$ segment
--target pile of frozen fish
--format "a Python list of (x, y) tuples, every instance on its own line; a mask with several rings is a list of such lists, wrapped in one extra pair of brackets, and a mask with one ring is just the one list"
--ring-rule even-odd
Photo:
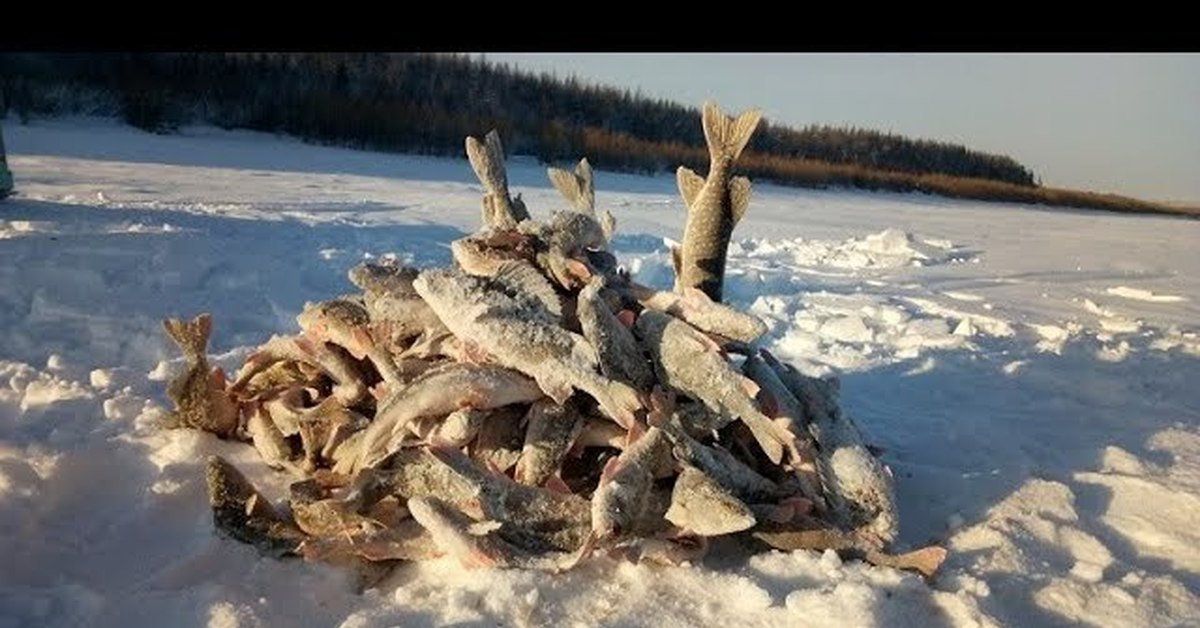
[(632, 281), (607, 247), (616, 221), (595, 211), (591, 171), (585, 159), (573, 173), (551, 168), (550, 177), (572, 206), (544, 220), (531, 219), (519, 197), (509, 197), (499, 141), (493, 132), (484, 142), (468, 139), (468, 155), (485, 188), (483, 230), (452, 243), (453, 266), (421, 270), (394, 264), (361, 263), (348, 273), (358, 292), (305, 306), (295, 335), (273, 337), (251, 354), (231, 382), (205, 361), (211, 317), (163, 323), (188, 359), (188, 367), (168, 388), (176, 407), (171, 422), (252, 444), (268, 464), (294, 477), (286, 507), (266, 500), (229, 462), (214, 456), (208, 461), (207, 484), (217, 530), (273, 556), (295, 555), (354, 567), (369, 586), (399, 562), (451, 555), (465, 565), (563, 570), (600, 553), (629, 560), (680, 563), (701, 558), (714, 537), (728, 537), (744, 551), (830, 549), (875, 563), (933, 575), (946, 553), (936, 546), (898, 555), (887, 552), (898, 531), (891, 475), (838, 404), (837, 380), (808, 378), (755, 345), (767, 327), (755, 317), (713, 300), (700, 290), (659, 291)]

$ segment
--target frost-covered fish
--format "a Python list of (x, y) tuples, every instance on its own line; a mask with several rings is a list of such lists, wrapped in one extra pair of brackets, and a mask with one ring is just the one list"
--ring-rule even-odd
[(582, 390), (597, 400), (604, 413), (623, 425), (631, 425), (641, 404), (637, 392), (627, 385), (607, 378), (597, 372), (598, 358), (594, 347), (583, 338), (558, 326), (552, 312), (546, 307), (512, 296), (504, 291), (502, 282), (471, 276), (455, 269), (441, 269), (424, 271), (413, 284), (461, 342), (474, 348), (474, 353), (492, 356), (497, 362), (533, 377), (544, 392), (558, 403), (565, 402), (575, 389)]
[(677, 460), (702, 470), (719, 484), (745, 500), (769, 500), (779, 495), (780, 489), (774, 482), (763, 476), (725, 449), (704, 444), (690, 436), (680, 425), (677, 414), (662, 421), (652, 420), (652, 424), (659, 426), (671, 441), (673, 454)]
[(234, 392), (241, 390), (254, 376), (281, 361), (300, 361), (318, 366), (334, 383), (332, 394), (345, 406), (355, 405), (367, 395), (367, 388), (362, 375), (349, 355), (339, 349), (327, 347), (324, 342), (316, 342), (305, 336), (281, 336), (275, 335), (250, 355), (231, 387)]
[(647, 506), (654, 476), (654, 469), (659, 460), (669, 456), (668, 442), (663, 432), (652, 426), (647, 432), (606, 465), (599, 485), (593, 495), (591, 504), (592, 524), (592, 541), (600, 541), (621, 537), (630, 533), (636, 526)]
[(446, 415), (462, 408), (490, 409), (517, 403), (527, 403), (542, 397), (542, 391), (534, 382), (520, 373), (500, 366), (452, 363), (425, 373), (406, 387), (390, 395), (380, 403), (376, 416), (363, 437), (362, 450), (357, 468), (369, 467), (394, 450), (409, 432), (409, 423), (418, 417)]
[(442, 500), (432, 497), (421, 497), (409, 501), (409, 508), (414, 519), (428, 531), (440, 549), (447, 554), (456, 558), (464, 567), (513, 568), (560, 571), (566, 567), (567, 554), (548, 555), (532, 552), (506, 540), (496, 532), (505, 524), (489, 520), (480, 521), (473, 519)]
[(665, 514), (666, 519), (680, 528), (704, 536), (715, 536), (732, 533), (747, 529), (755, 525), (756, 519), (749, 507), (714, 480), (695, 467), (685, 465), (675, 483), (670, 507)]
[(187, 362), (185, 370), (168, 384), (167, 393), (176, 406), (169, 419), (172, 426), (187, 427), (209, 431), (223, 438), (231, 438), (238, 427), (239, 415), (238, 409), (226, 389), (226, 381), (223, 369), (209, 367), (206, 354), (212, 326), (211, 315), (205, 313), (196, 316), (191, 322), (168, 318), (163, 321), (164, 330), (180, 348)]
[(402, 385), (405, 380), (398, 371), (390, 354), (373, 339), (369, 331), (370, 319), (365, 306), (348, 299), (340, 298), (309, 304), (297, 317), (297, 322), (303, 331), (318, 343), (328, 342), (343, 347), (357, 360), (368, 358), (386, 383), (396, 386)]
[(461, 408), (444, 417), (431, 416), (418, 418), (410, 427), (419, 440), (435, 446), (444, 446), (463, 447), (473, 440), (492, 413), (492, 411), (469, 408)]
[(504, 230), (490, 229), (479, 233), (470, 235), (451, 242), (451, 252), (456, 264), (466, 272), (472, 275), (488, 277), (496, 275), (506, 262), (524, 261), (532, 264), (536, 262), (539, 244), (534, 236), (512, 229)]
[[(574, 551), (582, 545), (590, 530), (589, 503), (580, 496), (517, 483), (506, 476), (481, 469), (459, 450), (451, 448), (433, 448), (429, 452), (449, 469), (463, 482), (472, 486), (476, 492), (473, 499), (455, 504), (459, 509), (482, 518), (503, 522), (505, 527), (498, 533), (507, 541), (525, 549), (541, 551)], [(432, 495), (444, 499), (442, 495)]]
[(249, 410), (245, 430), (250, 437), (253, 445), (268, 466), (279, 469), (296, 469), (291, 460), (295, 456), (291, 446), (262, 405), (257, 404)]
[(596, 349), (602, 374), (608, 377), (629, 384), (640, 391), (648, 391), (653, 385), (654, 381), (652, 369), (630, 329), (619, 320), (601, 296), (606, 282), (597, 275), (578, 294), (576, 312), (584, 336)]
[(252, 545), (265, 555), (277, 557), (293, 554), (305, 535), (290, 522), (277, 513), (271, 505), (236, 468), (223, 458), (214, 455), (208, 458), (206, 468), (206, 484), (215, 527), (222, 534), (239, 541)]
[(506, 473), (518, 463), (525, 438), (525, 418), (527, 409), (523, 406), (514, 405), (493, 410), (486, 421), (482, 424), (474, 442), (470, 448), (471, 458), (483, 468), (500, 473)]
[(533, 403), (526, 416), (526, 425), (523, 445), (514, 473), (515, 481), (534, 486), (542, 486), (557, 473), (565, 456), (583, 428), (584, 418), (572, 401), (559, 405), (548, 398)]
[(499, 134), (495, 129), (486, 134), (483, 143), (473, 137), (466, 137), (466, 151), (471, 165), (485, 190), (482, 207), (484, 227), (511, 228), (530, 217), (519, 195), (515, 198), (510, 196), (505, 166), (504, 153)]
[(840, 409), (833, 397), (837, 392), (828, 382), (805, 376), (776, 360), (769, 352), (762, 351), (763, 358), (803, 406), (809, 429), (817, 443), (818, 465), (825, 489), (825, 498), (836, 523), (841, 527), (873, 535), (885, 546), (893, 541), (898, 533), (898, 513), (891, 474), (869, 450), (859, 428)]
[(709, 338), (690, 325), (666, 314), (652, 310), (644, 310), (638, 318), (634, 327), (654, 358), (661, 382), (680, 392), (702, 401), (707, 407), (728, 420), (739, 418), (750, 428), (756, 440), (773, 463), (779, 463), (787, 446), (794, 436), (760, 411), (752, 399), (758, 388), (753, 382), (735, 371), (718, 351)]
[(319, 561), (337, 564), (353, 564), (352, 559), (361, 559), (373, 562), (400, 560), (412, 561), (433, 559), (443, 554), (432, 536), (421, 524), (412, 519), (406, 519), (393, 526), (368, 531), (353, 535), (339, 534), (309, 538), (299, 545), (296, 551), (308, 561)]
[(732, 166), (745, 147), (758, 124), (762, 114), (757, 110), (746, 111), (735, 119), (724, 115), (713, 102), (706, 102), (703, 107), (702, 124), (710, 155), (710, 167), (707, 177), (703, 178), (682, 165), (677, 172), (677, 182), (688, 211), (681, 252), (680, 267), (675, 290), (691, 287), (700, 289), (714, 301), (721, 302), (726, 253), (732, 231), (747, 209), (750, 193), (750, 183), (745, 177), (732, 177)]
[(695, 288), (686, 287), (677, 292), (658, 291), (632, 281), (627, 284), (627, 292), (646, 308), (667, 313), (707, 333), (744, 343), (753, 343), (767, 331), (767, 325), (757, 317), (715, 301), (702, 291)]
[(348, 270), (348, 278), (364, 291), (364, 304), (370, 319), (372, 338), (378, 330), (378, 340), (385, 340), (390, 347), (399, 347), (404, 341), (426, 333), (436, 334), (437, 330), (444, 328), (440, 320), (414, 290), (412, 284), (418, 274), (419, 269), (395, 265), (374, 264), (363, 262)]
[(783, 423), (796, 438), (790, 441), (794, 446), (789, 449), (789, 465), (795, 473), (805, 497), (820, 505), (823, 510), (824, 502), (820, 478), (817, 466), (818, 455), (806, 425), (807, 421), (804, 411), (800, 403), (780, 379), (775, 371), (757, 352), (748, 356), (743, 364), (743, 372), (761, 387), (763, 396), (769, 398), (773, 417), (787, 419)]

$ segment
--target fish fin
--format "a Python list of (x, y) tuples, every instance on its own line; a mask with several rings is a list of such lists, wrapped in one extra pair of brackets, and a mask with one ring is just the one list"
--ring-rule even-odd
[(636, 390), (629, 386), (617, 381), (610, 380), (608, 385), (601, 395), (593, 395), (599, 403), (603, 412), (624, 428), (629, 429), (636, 421), (636, 413), (643, 408), (642, 400)]
[(573, 553), (561, 561), (557, 566), (559, 571), (564, 571), (572, 569), (584, 560), (591, 556), (597, 546), (599, 539), (594, 530), (589, 532), (587, 536), (579, 548)]
[(170, 318), (163, 320), (163, 326), (165, 331), (180, 348), (186, 357), (191, 358), (205, 355), (212, 328), (212, 322), (210, 313), (202, 313), (190, 321)]
[(677, 170), (677, 184), (681, 195), (684, 201), (686, 209), (690, 210), (705, 183), (705, 179), (690, 169), (684, 166), (680, 166)]
[(681, 277), (682, 273), (682, 247), (676, 244), (669, 245), (669, 248), (672, 265), (676, 278)]
[(614, 456), (608, 460), (602, 470), (598, 485), (602, 486), (607, 485), (619, 470), (621, 466), (619, 461), (619, 457)]
[(713, 101), (704, 102), (702, 114), (702, 124), (711, 157), (714, 161), (720, 159), (737, 160), (757, 127), (762, 115), (760, 110), (754, 109), (744, 112), (736, 118), (725, 115)]
[(605, 210), (598, 218), (599, 225), (606, 241), (611, 241), (615, 234), (616, 224), (616, 218), (609, 210)]
[(210, 383), (215, 391), (223, 391), (226, 387), (227, 379), (223, 369), (219, 366), (213, 368), (210, 374)]
[(738, 176), (731, 179), (729, 188), (732, 214), (733, 224), (737, 225), (745, 214), (749, 204), (751, 187), (749, 179), (745, 177)]
[(594, 174), (591, 166), (586, 157), (580, 159), (575, 169), (574, 173), (578, 179), (582, 190), (590, 208), (590, 213), (594, 214), (594, 192), (595, 188), (594, 181)]
[(641, 422), (635, 421), (628, 428), (626, 439), (626, 448), (632, 445), (640, 439), (647, 431), (646, 427), (641, 424)]
[(927, 579), (933, 578), (948, 554), (945, 548), (938, 546), (929, 546), (917, 550), (897, 555), (889, 555), (881, 552), (867, 551), (865, 556), (868, 561), (874, 564), (896, 568), (916, 571)]
[(546, 489), (556, 493), (567, 495), (571, 494), (572, 492), (570, 488), (560, 476), (557, 473), (550, 476), (547, 480), (544, 485)]
[(512, 201), (509, 196), (503, 149), (498, 132), (494, 129), (485, 136), (483, 143), (472, 137), (466, 138), (466, 151), (472, 167), (485, 189), (483, 204), (483, 216), (486, 226), (508, 226), (528, 216), (523, 203), (517, 208), (518, 201)]
[(570, 382), (566, 379), (556, 374), (536, 378), (537, 384), (546, 395), (552, 399), (558, 404), (563, 404), (571, 395), (574, 389)]
[(647, 415), (647, 421), (650, 426), (659, 427), (668, 421), (675, 408), (675, 400), (672, 394), (668, 391), (656, 385), (654, 389), (649, 396), (649, 403), (650, 409)]
[(364, 328), (359, 327), (354, 329), (351, 333), (354, 347), (345, 347), (356, 360), (362, 360), (367, 356), (368, 350), (374, 343), (370, 335)]
[(573, 258), (567, 258), (563, 264), (567, 272), (583, 283), (585, 283), (591, 278), (593, 274), (591, 270), (585, 263)]

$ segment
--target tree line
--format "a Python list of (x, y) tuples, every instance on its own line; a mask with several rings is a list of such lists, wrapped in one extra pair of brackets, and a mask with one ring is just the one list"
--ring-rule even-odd
[[(188, 121), (282, 133), (317, 141), (376, 149), (435, 154), (460, 154), (463, 136), (498, 128), (511, 150), (552, 161), (579, 157), (587, 145), (603, 139), (617, 146), (625, 135), (646, 142), (641, 151), (606, 163), (597, 158), (596, 166), (651, 171), (674, 167), (669, 161), (671, 144), (704, 147), (697, 109), (660, 99), (645, 98), (629, 91), (523, 72), (479, 58), (446, 54), (318, 53), (252, 53), (248, 54), (162, 53), (48, 54), (0, 54), (0, 95), (4, 108), (22, 116), (85, 112), (118, 115), (134, 126), (162, 133)], [(919, 174), (934, 173), (992, 179), (1022, 185), (1034, 185), (1034, 174), (1011, 158), (969, 150), (961, 146), (860, 129), (813, 126), (797, 129), (765, 121), (750, 144), (749, 152)]]
[[(600, 169), (653, 173), (671, 171), (682, 164), (704, 173), (708, 162), (698, 109), (620, 89), (523, 71), (466, 55), (401, 53), (0, 53), (0, 116), (13, 112), (19, 117), (83, 114), (117, 116), (134, 126), (154, 132), (170, 132), (182, 124), (200, 123), (293, 135), (314, 142), (384, 151), (462, 156), (464, 137), (498, 129), (509, 152), (533, 155), (545, 162), (573, 161), (584, 155)], [(1115, 196), (1040, 187), (1033, 172), (1010, 157), (974, 151), (957, 144), (916, 139), (864, 129), (817, 126), (793, 128), (764, 119), (738, 166), (756, 179), (809, 187), (849, 186), (900, 191), (920, 191), (964, 197), (1145, 211), (1156, 204)]]

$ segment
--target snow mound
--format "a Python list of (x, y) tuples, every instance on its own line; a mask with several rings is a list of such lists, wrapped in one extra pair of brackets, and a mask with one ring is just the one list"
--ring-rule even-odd
[(936, 239), (920, 239), (907, 232), (895, 229), (887, 229), (880, 232), (840, 241), (807, 240), (800, 238), (788, 240), (751, 239), (742, 241), (731, 250), (731, 255), (743, 254), (750, 259), (786, 259), (793, 265), (856, 270), (863, 269), (891, 269), (914, 266), (926, 266), (963, 261), (970, 258), (949, 242)]

